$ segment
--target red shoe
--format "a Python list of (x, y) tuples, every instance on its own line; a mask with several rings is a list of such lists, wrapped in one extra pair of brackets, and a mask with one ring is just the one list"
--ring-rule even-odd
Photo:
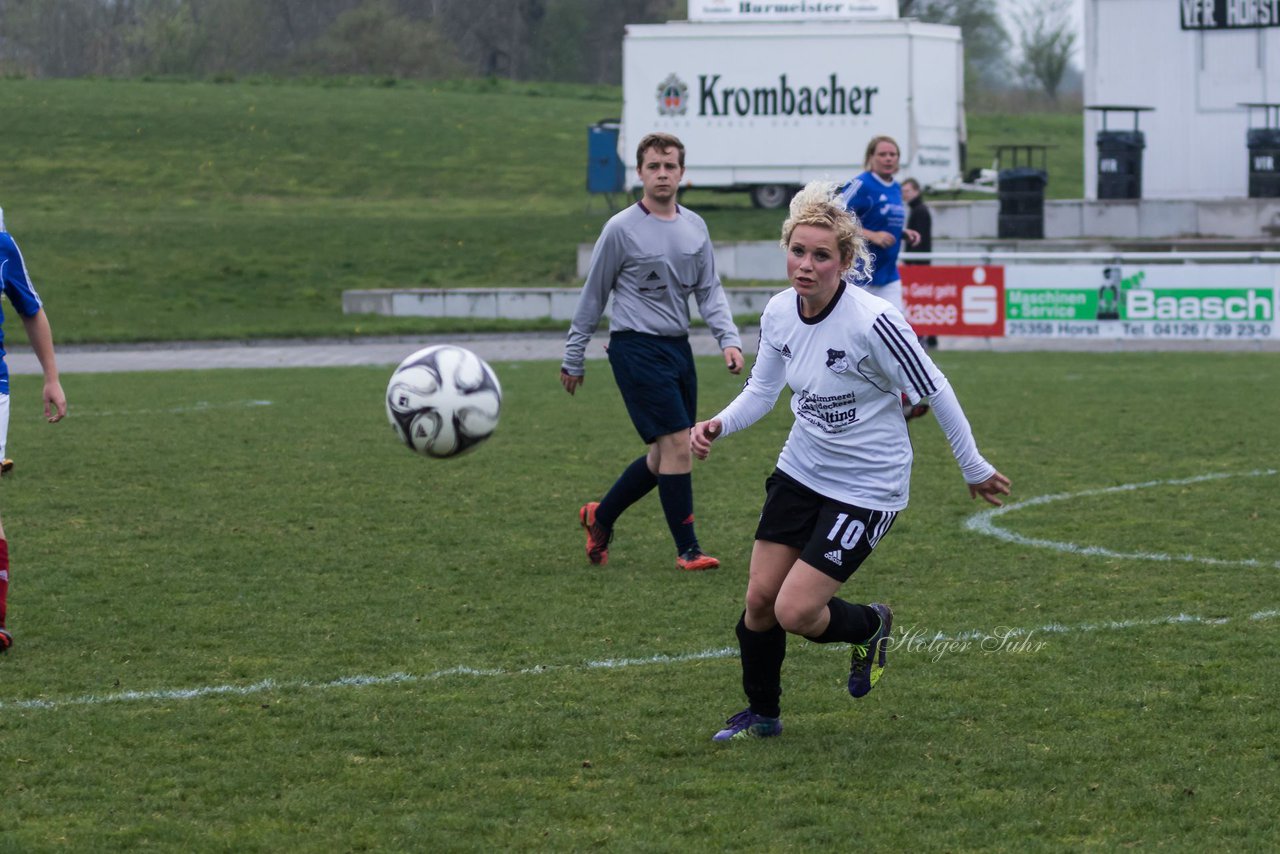
[(909, 411), (904, 412), (904, 416), (907, 421), (924, 416), (931, 410), (928, 404), (921, 403), (910, 407)]
[(12, 637), (5, 629), (0, 629), (0, 654), (7, 652), (13, 643)]
[(608, 560), (608, 546), (612, 537), (612, 530), (598, 524), (595, 519), (595, 514), (600, 502), (589, 502), (581, 507), (579, 511), (580, 522), (587, 534), (586, 547), (586, 553), (589, 560), (593, 565), (605, 565)]
[(14, 467), (14, 462), (10, 459), (6, 458), (0, 461), (0, 475), (5, 475), (12, 471)]
[(677, 557), (676, 562), (677, 568), (687, 571), (700, 571), (714, 569), (720, 567), (720, 561), (714, 557), (704, 554), (698, 547), (694, 547)]

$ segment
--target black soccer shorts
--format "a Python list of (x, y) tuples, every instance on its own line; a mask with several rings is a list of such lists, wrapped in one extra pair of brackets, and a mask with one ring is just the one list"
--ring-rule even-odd
[(755, 535), (756, 539), (774, 542), (801, 550), (801, 559), (837, 581), (844, 583), (868, 557), (882, 537), (888, 532), (898, 512), (867, 509), (829, 499), (803, 485), (776, 468), (765, 482), (766, 498)]
[(635, 332), (624, 331), (611, 334), (607, 355), (626, 408), (641, 439), (648, 445), (661, 436), (688, 430), (696, 422), (697, 380), (694, 360), (688, 338), (684, 336), (658, 336)]

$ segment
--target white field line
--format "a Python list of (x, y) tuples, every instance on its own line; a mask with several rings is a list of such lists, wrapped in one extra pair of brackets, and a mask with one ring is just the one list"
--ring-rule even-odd
[[(520, 669), (453, 667), (422, 674), (399, 672), (382, 675), (353, 675), (326, 681), (266, 679), (245, 685), (226, 684), (178, 689), (160, 689), (84, 695), (76, 697), (0, 700), (0, 711), (53, 710), (70, 707), (99, 706), (117, 703), (181, 701), (220, 696), (246, 696), (275, 691), (311, 691), (402, 684), (421, 684), (448, 678), (485, 678), (535, 675), (553, 672), (607, 670), (732, 658), (738, 655), (738, 648), (725, 647), (684, 654), (629, 658), (593, 660), (571, 665), (543, 665)], [(922, 638), (919, 633), (895, 638), (893, 642), (907, 649), (936, 649), (938, 645), (955, 644), (998, 638), (1002, 643), (1010, 639), (1029, 638), (1037, 633), (1058, 635), (1123, 630), (1147, 626), (1184, 625), (1222, 626), (1239, 619), (1258, 622), (1280, 618), (1280, 608), (1255, 612), (1243, 618), (1215, 617), (1181, 614), (1151, 618), (1080, 624), (1074, 626), (1052, 623), (1036, 628), (998, 628), (995, 634), (988, 630), (969, 630), (950, 635), (940, 633)]]
[[(520, 669), (479, 669), (461, 666), (420, 674), (398, 672), (384, 675), (355, 675), (327, 681), (267, 679), (246, 685), (220, 685), (181, 689), (159, 689), (53, 699), (0, 700), (0, 711), (57, 709), (72, 706), (95, 706), (113, 703), (187, 700), (213, 696), (246, 696), (270, 691), (293, 690), (320, 690), (434, 681), (449, 677), (492, 677), (532, 675), (554, 671), (611, 669), (729, 658), (739, 653), (732, 647), (685, 654), (589, 661), (576, 665), (551, 665)], [(1165, 561), (1184, 561), (1215, 565), (1278, 566), (1257, 561), (1228, 561), (1189, 555), (1173, 556), (1156, 553), (1118, 553), (1106, 549), (1023, 537), (996, 527), (990, 520), (1019, 508), (1061, 500), (1168, 485), (1181, 485), (1238, 477), (1273, 476), (1278, 471), (1269, 469), (1237, 474), (1209, 474), (1185, 479), (1156, 481), (1039, 497), (977, 514), (966, 521), (967, 528), (1015, 543), (1089, 555)], [(999, 627), (998, 638), (1006, 639), (1029, 637), (1036, 633), (1063, 634), (1111, 631), (1155, 625), (1226, 625), (1233, 618), (1181, 614), (1168, 616), (1066, 626), (1055, 622), (1034, 629)], [(939, 632), (923, 642), (930, 644), (962, 643), (993, 638), (992, 631), (971, 630), (949, 635)], [(1280, 618), (1280, 609), (1258, 611), (1245, 618), (1253, 622)], [(919, 634), (896, 640), (907, 646), (921, 642)], [(249, 401), (248, 405), (268, 405), (268, 401)]]
[(273, 401), (265, 400), (243, 400), (214, 404), (203, 401), (198, 401), (192, 404), (164, 409), (152, 409), (103, 411), (91, 410), (85, 411), (77, 408), (73, 413), (76, 418), (92, 417), (142, 416), (199, 413), (219, 409), (260, 407), (273, 405)]
[(1265, 477), (1277, 475), (1276, 469), (1261, 469), (1242, 473), (1215, 473), (1181, 479), (1157, 480), (1075, 492), (1041, 496), (977, 513), (966, 520), (965, 528), (1015, 544), (1095, 557), (1171, 562), (1197, 563), (1214, 566), (1238, 566), (1254, 568), (1280, 568), (1280, 560), (1267, 561), (1254, 559), (1230, 560), (1186, 554), (1178, 555), (1155, 552), (1121, 552), (1098, 546), (1083, 546), (1078, 544), (1025, 536), (998, 527), (993, 520), (1017, 510), (1049, 503), (1164, 486), (1178, 486), (1241, 477)]

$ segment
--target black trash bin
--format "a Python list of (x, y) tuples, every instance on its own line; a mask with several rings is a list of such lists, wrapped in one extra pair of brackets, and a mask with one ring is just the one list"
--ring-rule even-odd
[(1102, 130), (1097, 135), (1098, 178), (1097, 189), (1097, 198), (1101, 200), (1110, 199), (1140, 199), (1142, 195), (1142, 160), (1145, 138), (1141, 131), (1122, 131)]
[(1249, 155), (1248, 194), (1249, 198), (1280, 198), (1280, 128), (1255, 128), (1247, 130), (1247, 140)]
[[(1155, 109), (1147, 106), (1117, 105), (1091, 105), (1084, 109), (1101, 113), (1101, 127), (1096, 136), (1097, 154), (1097, 199), (1102, 200), (1129, 200), (1142, 198), (1142, 161), (1145, 144), (1145, 137), (1138, 127), (1140, 114)], [(1114, 112), (1129, 113), (1133, 116), (1133, 130), (1108, 130), (1107, 125), (1108, 117)]]
[(1042, 239), (1044, 235), (1044, 205), (1047, 170), (1030, 167), (1016, 167), (999, 170), (997, 192), (999, 201), (998, 238), (1025, 238)]

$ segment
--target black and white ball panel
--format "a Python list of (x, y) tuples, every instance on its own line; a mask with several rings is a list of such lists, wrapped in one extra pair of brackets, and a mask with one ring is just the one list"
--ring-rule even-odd
[(387, 389), (386, 408), (389, 421), (402, 441), (416, 452), (432, 457), (445, 458), (465, 453), (489, 437), (497, 427), (501, 407), (502, 391), (496, 375), (490, 366), (469, 350), (452, 345), (435, 345), (418, 351), (406, 358), (393, 373)]

